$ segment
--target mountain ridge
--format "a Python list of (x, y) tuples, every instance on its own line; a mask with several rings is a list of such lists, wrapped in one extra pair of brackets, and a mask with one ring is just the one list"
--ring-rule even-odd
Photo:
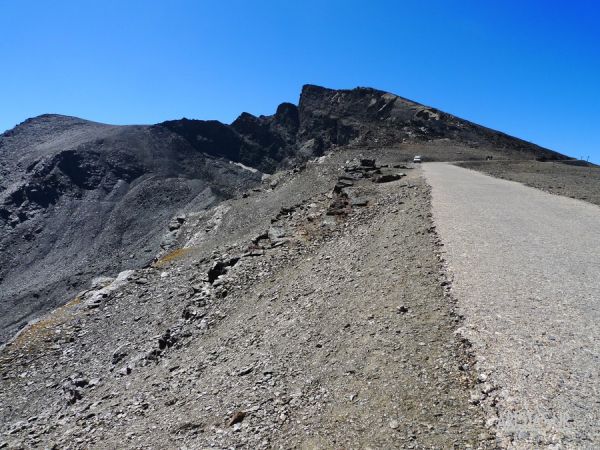
[(300, 167), (307, 161), (343, 147), (364, 149), (375, 153), (381, 148), (395, 148), (406, 161), (415, 153), (432, 160), (480, 160), (486, 157), (524, 159), (540, 158), (556, 160), (566, 156), (389, 93), (370, 88), (335, 90), (313, 85), (304, 85), (297, 105), (286, 102), (279, 105), (273, 115), (256, 116), (244, 112), (230, 124), (207, 120), (179, 119), (152, 125), (110, 125), (57, 114), (46, 114), (29, 119), (0, 135), (0, 272), (1, 342), (29, 320), (69, 300), (95, 276), (115, 273), (125, 269), (145, 266), (174, 243), (168, 223), (176, 214), (213, 207), (252, 188), (269, 189), (261, 180), (282, 170)]

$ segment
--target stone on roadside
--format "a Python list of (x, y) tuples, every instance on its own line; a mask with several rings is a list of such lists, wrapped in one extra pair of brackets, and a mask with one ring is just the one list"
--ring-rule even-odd
[(383, 174), (385, 175), (380, 175), (373, 178), (374, 183), (385, 183), (394, 181), (398, 180), (403, 176), (400, 174)]

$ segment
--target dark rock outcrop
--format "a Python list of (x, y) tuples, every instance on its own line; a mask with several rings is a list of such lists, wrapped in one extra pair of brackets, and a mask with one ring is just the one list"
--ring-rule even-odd
[(288, 103), (283, 103), (277, 109), (275, 114), (271, 116), (257, 116), (244, 112), (229, 126), (216, 121), (191, 120), (185, 119), (164, 122), (159, 125), (165, 127), (181, 136), (196, 150), (215, 156), (226, 158), (232, 161), (241, 163), (267, 173), (273, 173), (281, 163), (292, 163), (295, 154), (297, 135), (299, 124), (298, 109), (295, 105)]
[(283, 102), (272, 116), (257, 116), (244, 112), (230, 126), (214, 121), (208, 121), (184, 119), (164, 122), (160, 125), (180, 135), (194, 148), (211, 155), (226, 158), (271, 174), (280, 166), (289, 166), (311, 157), (319, 156), (337, 146), (364, 146), (370, 148), (398, 145), (404, 143), (420, 143), (443, 139), (472, 148), (491, 148), (509, 154), (513, 158), (542, 157), (547, 160), (564, 159), (564, 156), (530, 143), (472, 123), (443, 112), (389, 93), (369, 88), (358, 88), (350, 90), (335, 90), (307, 84), (302, 90), (298, 106)]
[(490, 147), (505, 153), (510, 153), (513, 158), (530, 158), (534, 156), (542, 156), (549, 160), (565, 159), (565, 156), (514, 137), (489, 129), (438, 110), (383, 91), (367, 88), (358, 88), (350, 90), (335, 90), (307, 84), (302, 91), (299, 104), (300, 125), (298, 139), (301, 143), (311, 140), (315, 141), (315, 148), (321, 151), (335, 145), (360, 145), (370, 147), (393, 146), (402, 143), (411, 143), (426, 142), (438, 139), (449, 139), (455, 144), (461, 144), (471, 147)]

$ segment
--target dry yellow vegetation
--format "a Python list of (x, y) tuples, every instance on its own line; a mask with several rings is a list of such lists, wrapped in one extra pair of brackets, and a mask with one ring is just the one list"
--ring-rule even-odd
[(73, 316), (76, 311), (77, 306), (82, 302), (80, 296), (75, 298), (36, 321), (26, 326), (15, 338), (10, 345), (13, 351), (15, 350), (29, 352), (40, 347), (43, 342), (47, 342), (51, 340), (51, 336), (56, 333), (58, 327), (66, 322)]
[(172, 251), (163, 256), (153, 263), (153, 267), (163, 267), (171, 262), (180, 258), (191, 252), (193, 248), (180, 248)]

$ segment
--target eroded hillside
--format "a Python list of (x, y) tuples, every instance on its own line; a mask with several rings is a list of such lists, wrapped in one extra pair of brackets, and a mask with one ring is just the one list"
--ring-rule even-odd
[(180, 250), (167, 254), (147, 268), (125, 273), (116, 281), (108, 280), (24, 332), (1, 355), (0, 417), (8, 446), (78, 448), (203, 448), (342, 447), (346, 448), (493, 447), (493, 434), (486, 426), (483, 414), (471, 401), (471, 393), (488, 389), (477, 384), (467, 346), (453, 334), (460, 321), (446, 292), (438, 241), (429, 215), (429, 190), (419, 170), (405, 165), (394, 151), (381, 151), (375, 163), (368, 157), (369, 151), (345, 149), (309, 162), (303, 170), (281, 172), (265, 186), (181, 221), (176, 238)]

